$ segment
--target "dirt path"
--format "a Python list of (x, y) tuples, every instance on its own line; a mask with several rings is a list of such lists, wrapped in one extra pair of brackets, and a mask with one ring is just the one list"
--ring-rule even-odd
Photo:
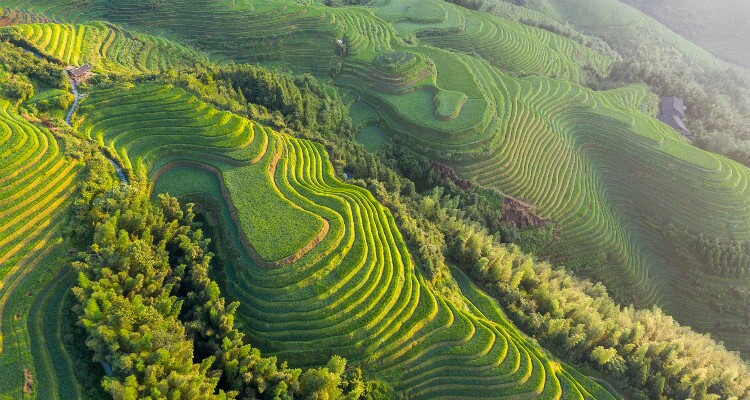
[(125, 174), (123, 170), (114, 160), (110, 158), (105, 154), (104, 153), (104, 157), (112, 164), (118, 175), (121, 181), (121, 183), (125, 184), (129, 183)]
[(71, 122), (72, 116), (76, 109), (79, 103), (81, 96), (78, 90), (77, 85), (74, 80), (69, 78), (69, 81), (71, 85), (71, 90), (75, 97), (75, 99), (66, 117), (65, 121), (68, 126), (71, 126)]
[[(77, 85), (75, 81), (69, 77), (69, 81), (71, 86), (71, 91), (75, 97), (74, 101), (66, 117), (65, 121), (68, 126), (72, 126), (71, 124), (72, 116), (77, 108), (80, 101), (85, 96), (80, 94)], [(125, 174), (121, 166), (114, 160), (103, 153), (104, 157), (112, 164), (118, 175), (120, 179), (122, 184), (127, 184), (129, 183)]]

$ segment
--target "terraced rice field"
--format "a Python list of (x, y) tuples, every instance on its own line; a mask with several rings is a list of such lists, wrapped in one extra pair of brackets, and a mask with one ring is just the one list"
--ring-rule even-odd
[(304, 70), (328, 72), (335, 63), (334, 40), (339, 35), (340, 27), (336, 16), (316, 7), (301, 6), (295, 3), (274, 1), (264, 2), (218, 2), (206, 0), (191, 1), (183, 0), (165, 3), (144, 13), (142, 2), (137, 0), (107, 2), (107, 8), (102, 17), (112, 21), (154, 32), (166, 32), (200, 48), (213, 53), (218, 58), (231, 59), (238, 62), (261, 62), (271, 65), (281, 64), (294, 68), (305, 65)]
[(463, 31), (457, 34), (447, 35), (439, 31), (420, 35), (426, 43), (460, 52), (476, 54), (489, 61), (497, 68), (522, 74), (536, 74), (560, 78), (576, 82), (583, 82), (586, 78), (581, 66), (586, 65), (597, 71), (605, 71), (610, 61), (596, 52), (577, 43), (546, 31), (479, 12), (464, 11), (466, 24)]
[[(686, 54), (699, 64), (711, 68), (719, 66), (719, 60), (703, 48), (677, 34), (662, 24), (635, 8), (617, 0), (545, 0), (560, 16), (562, 21), (569, 21), (582, 31), (594, 35), (623, 35), (632, 36), (644, 31), (650, 31), (655, 33), (661, 38)], [(684, 8), (686, 4), (680, 3), (679, 7)]]
[(42, 15), (22, 10), (18, 10), (6, 8), (0, 14), (0, 27), (29, 23), (47, 23), (52, 22), (50, 19)]
[[(225, 227), (217, 238), (224, 256), (225, 292), (231, 299), (241, 301), (238, 318), (261, 348), (297, 366), (320, 365), (332, 354), (338, 354), (362, 365), (367, 374), (387, 379), (413, 398), (565, 398), (606, 399), (612, 396), (592, 381), (549, 357), (506, 321), (497, 305), (484, 296), (477, 307), (467, 298), (465, 304), (452, 304), (430, 289), (414, 266), (391, 214), (365, 190), (340, 182), (336, 177), (323, 146), (281, 134), (241, 118), (216, 111), (181, 90), (154, 86), (93, 91), (82, 107), (84, 131), (112, 149), (137, 169), (149, 172), (157, 191), (165, 191), (212, 205), (213, 215)], [(310, 246), (299, 247), (296, 253), (280, 262), (263, 259), (260, 249), (274, 239), (257, 235), (252, 224), (253, 207), (271, 212), (291, 204), (298, 216), (307, 213), (325, 221), (325, 227)], [(253, 179), (268, 180), (269, 186), (251, 183)], [(169, 121), (167, 126), (153, 126), (156, 120)], [(292, 229), (284, 230), (288, 236), (301, 236)], [(276, 217), (265, 218), (281, 227)]]
[[(370, 8), (332, 8), (299, 4), (287, 1), (264, 1), (216, 2), (205, 0), (194, 1), (180, 0), (147, 7), (146, 13), (142, 0), (106, 1), (82, 7), (71, 0), (55, 0), (41, 4), (33, 0), (7, 0), (6, 5), (15, 9), (31, 10), (69, 22), (82, 22), (102, 19), (154, 33), (164, 32), (212, 52), (218, 56), (240, 62), (261, 62), (271, 65), (282, 64), (293, 69), (328, 73), (338, 60), (334, 45), (335, 39), (344, 39), (349, 47), (349, 59), (372, 64), (378, 53), (406, 46), (401, 33), (407, 37), (416, 32), (429, 42), (442, 47), (474, 51), (496, 62), (499, 67), (526, 74), (545, 74), (577, 80), (582, 79), (584, 64), (599, 70), (607, 67), (609, 60), (582, 45), (537, 28), (475, 12), (437, 0), (424, 0), (417, 3), (401, 0), (395, 0)], [(244, 29), (249, 22), (254, 29)], [(405, 23), (410, 26), (403, 32)]]
[[(541, 30), (437, 1), (378, 0), (373, 7), (331, 8), (288, 1), (169, 1), (143, 11), (142, 0), (99, 1), (84, 7), (74, 0), (5, 0), (4, 5), (75, 23), (104, 19), (210, 50), (214, 59), (259, 63), (329, 76), (339, 62), (341, 69), (332, 81), (356, 100), (353, 113), (363, 125), (376, 123), (391, 135), (400, 135), (428, 155), (456, 168), (460, 175), (534, 204), (539, 213), (554, 220), (561, 235), (546, 255), (573, 268), (599, 266), (586, 272), (605, 281), (622, 299), (644, 305), (658, 303), (683, 323), (711, 332), (716, 321), (730, 317), (718, 314), (694, 292), (703, 285), (702, 277), (681, 265), (662, 229), (665, 223), (721, 239), (746, 239), (749, 235), (747, 168), (692, 147), (664, 125), (640, 112), (653, 98), (643, 86), (598, 94), (575, 83), (584, 81), (589, 68), (604, 73), (611, 61), (583, 45)], [(153, 88), (138, 89), (155, 104), (166, 102), (188, 116), (177, 121), (185, 124), (208, 112), (210, 120), (185, 133), (173, 129), (175, 120), (150, 125), (164, 134), (151, 137), (147, 120), (134, 122), (124, 114), (110, 117), (118, 124), (102, 126), (90, 121), (90, 134), (117, 151), (124, 164), (153, 175), (172, 159), (202, 160), (225, 186), (220, 201), (235, 205), (227, 211), (248, 241), (237, 248), (252, 255), (253, 263), (285, 272), (292, 264), (324, 269), (312, 258), (343, 225), (333, 226), (339, 207), (362, 208), (337, 202), (325, 210), (304, 200), (305, 176), (290, 181), (299, 150), (268, 130), (232, 116), (215, 114), (185, 94)], [(592, 34), (628, 34), (650, 28), (706, 66), (718, 66), (716, 58), (633, 9), (613, 0), (547, 0), (558, 14)], [(37, 45), (72, 61), (86, 59), (84, 46), (76, 47), (80, 26), (95, 32), (97, 25), (63, 25), (68, 33), (42, 33)], [(291, 235), (274, 236), (251, 204), (260, 204), (296, 221)], [(261, 333), (273, 316), (247, 317), (249, 326)], [(278, 339), (269, 339), (268, 348), (285, 355), (285, 350)], [(114, 105), (139, 113), (135, 100)], [(346, 43), (347, 58), (337, 53), (336, 40)], [(266, 188), (260, 192), (241, 190), (249, 182)], [(743, 338), (731, 337), (730, 347), (747, 346)], [(143, 69), (151, 68), (147, 61), (127, 60)], [(24, 27), (27, 37), (37, 38), (39, 31)], [(236, 288), (232, 295), (256, 305)], [(89, 54), (101, 56), (101, 45), (93, 45)], [(61, 35), (74, 45), (60, 44)]]
[[(138, 173), (147, 171), (158, 161), (171, 155), (192, 154), (195, 159), (211, 158), (229, 165), (253, 165), (253, 168), (234, 168), (227, 172), (227, 182), (243, 195), (235, 201), (243, 206), (238, 218), (261, 260), (272, 262), (295, 256), (296, 252), (310, 243), (327, 228), (325, 222), (317, 216), (276, 195), (279, 191), (272, 179), (258, 171), (275, 169), (280, 157), (278, 146), (270, 141), (268, 129), (234, 115), (213, 109), (182, 90), (170, 90), (156, 86), (145, 86), (130, 92), (122, 99), (115, 95), (119, 88), (112, 91), (109, 97), (94, 96), (85, 102), (79, 113), (83, 114), (95, 109), (102, 109), (105, 116), (113, 115), (101, 122), (92, 122), (84, 128), (97, 140), (116, 151), (126, 167), (132, 168)], [(154, 105), (168, 108), (133, 118)], [(277, 229), (279, 225), (287, 227), (288, 231)]]
[(110, 72), (116, 71), (137, 72), (157, 72), (169, 69), (192, 65), (207, 58), (198, 53), (159, 37), (129, 33), (113, 25), (98, 23), (86, 24), (25, 24), (4, 28), (5, 32), (21, 38), (40, 51), (40, 53), (69, 65), (81, 65), (88, 62), (96, 68)]
[(24, 397), (24, 371), (28, 370), (33, 378), (33, 385), (27, 388), (41, 398), (70, 398), (81, 397), (70, 358), (62, 345), (60, 299), (72, 283), (61, 260), (65, 251), (61, 231), (65, 223), (68, 206), (72, 201), (81, 164), (65, 157), (53, 135), (37, 128), (21, 117), (8, 102), (0, 100), (0, 370), (4, 371), (0, 379), (0, 398), (16, 399)]
[(750, 58), (746, 50), (746, 38), (749, 32), (747, 22), (750, 17), (750, 7), (745, 3), (740, 3), (729, 0), (721, 0), (708, 3), (698, 0), (655, 2), (650, 2), (639, 0), (625, 0), (623, 2), (631, 5), (651, 16), (676, 32), (705, 49), (725, 60), (750, 69)]
[[(372, 7), (331, 8), (280, 1), (173, 1), (143, 12), (140, 0), (104, 1), (82, 9), (69, 0), (55, 0), (42, 4), (33, 0), (8, 0), (6, 5), (78, 22), (96, 17), (171, 36), (213, 51), (213, 58), (258, 62), (328, 75), (339, 61), (343, 66), (333, 82), (351, 93), (349, 98), (356, 99), (355, 115), (370, 125), (377, 120), (387, 133), (405, 137), (426, 154), (456, 168), (460, 175), (534, 204), (538, 212), (556, 222), (561, 236), (546, 256), (575, 268), (600, 266), (589, 274), (607, 281), (620, 298), (643, 305), (659, 304), (682, 322), (708, 332), (719, 317), (692, 292), (701, 285), (701, 278), (681, 265), (660, 228), (668, 221), (679, 227), (719, 238), (746, 238), (750, 233), (747, 211), (747, 169), (691, 147), (663, 125), (640, 112), (651, 96), (643, 87), (598, 94), (571, 82), (583, 80), (584, 68), (605, 71), (610, 60), (579, 44), (542, 30), (432, 0), (421, 1), (417, 5), (402, 0), (380, 1)], [(597, 34), (597, 25), (623, 34), (641, 27), (661, 29), (633, 8), (615, 8), (614, 0), (550, 1), (558, 13)], [(291, 261), (307, 251), (325, 229), (334, 229), (307, 213), (286, 204), (301, 216), (299, 233), (283, 239), (287, 246), (275, 252), (256, 243), (259, 262)], [(125, 163), (148, 170), (169, 151), (148, 138), (131, 139), (130, 150), (117, 143), (123, 139), (106, 135), (101, 139), (116, 147)], [(218, 152), (227, 165), (238, 165), (253, 158), (228, 149), (250, 139), (249, 133), (228, 136)], [(667, 31), (674, 43), (709, 67), (717, 62), (711, 55)], [(263, 224), (244, 211), (240, 225), (247, 232)], [(227, 186), (238, 185), (247, 177), (239, 170), (224, 175)], [(346, 44), (348, 56), (343, 59), (336, 51), (337, 38)], [(610, 23), (615, 14), (629, 22), (619, 28)], [(127, 158), (135, 154), (143, 158), (142, 166)], [(240, 211), (243, 200), (229, 188)], [(193, 149), (182, 144), (174, 147), (174, 152)], [(267, 150), (287, 154), (284, 145)], [(215, 146), (199, 140), (190, 146)], [(472, 56), (456, 51), (471, 51)]]
[(750, 171), (737, 163), (691, 146), (672, 130), (638, 111), (651, 96), (644, 87), (631, 87), (609, 92), (596, 93), (570, 83), (542, 78), (515, 79), (501, 74), (486, 63), (476, 59), (471, 61), (485, 88), (493, 88), (496, 103), (504, 105), (497, 117), (499, 134), (486, 143), (485, 151), (452, 163), (462, 176), (526, 200), (537, 207), (538, 212), (556, 222), (561, 236), (551, 255), (561, 261), (589, 254), (592, 265), (602, 265), (595, 275), (607, 280), (610, 287), (632, 287), (635, 302), (659, 303), (679, 319), (704, 329), (711, 328), (702, 314), (693, 310), (708, 306), (699, 303), (691, 293), (696, 284), (689, 279), (690, 273), (675, 265), (672, 244), (660, 232), (667, 221), (685, 229), (715, 237), (740, 239), (750, 237)]
[[(362, 89), (353, 78), (336, 80), (359, 94), (371, 109), (379, 112), (384, 128), (406, 138), (428, 154), (454, 167), (461, 176), (535, 205), (538, 213), (553, 220), (559, 229), (560, 236), (546, 255), (573, 268), (597, 267), (586, 272), (607, 283), (620, 297), (642, 305), (659, 304), (681, 321), (704, 331), (711, 331), (717, 319), (731, 316), (712, 313), (710, 305), (694, 296), (694, 290), (701, 285), (699, 273), (683, 268), (669, 239), (660, 232), (668, 221), (681, 228), (719, 238), (745, 238), (750, 236), (750, 199), (747, 186), (748, 170), (738, 164), (692, 147), (673, 131), (644, 113), (655, 98), (643, 87), (631, 87), (609, 92), (593, 92), (571, 82), (540, 77), (514, 78), (501, 71), (489, 60), (424, 48), (436, 66), (436, 86), (442, 87), (441, 72), (466, 79), (451, 79), (462, 93), (471, 93), (468, 99), (482, 99), (494, 112), (481, 117), (468, 114), (469, 102), (455, 119), (438, 124), (425, 115), (431, 93), (415, 92), (390, 100), (384, 94)], [(737, 349), (747, 345), (732, 335), (721, 336)]]
[[(214, 56), (240, 62), (259, 62), (271, 66), (282, 65), (296, 70), (328, 75), (337, 63), (343, 62), (341, 75), (334, 82), (358, 93), (360, 98), (394, 124), (420, 130), (443, 149), (468, 142), (476, 143), (488, 137), (497, 104), (478, 86), (476, 78), (456, 53), (449, 51), (458, 48), (482, 55), (498, 67), (520, 74), (538, 74), (562, 77), (576, 81), (585, 79), (585, 69), (604, 71), (611, 62), (601, 55), (575, 42), (526, 25), (479, 13), (436, 0), (419, 1), (418, 11), (433, 10), (428, 13), (418, 13), (416, 6), (402, 0), (388, 1), (371, 8), (352, 7), (334, 8), (298, 4), (286, 1), (217, 3), (203, 0), (196, 2), (179, 1), (166, 3), (143, 12), (140, 0), (108, 2), (103, 9), (92, 7), (90, 12), (99, 12), (101, 18), (157, 33), (164, 32), (212, 52)], [(383, 69), (380, 60), (392, 54), (413, 55), (414, 63), (406, 63), (407, 68), (395, 71)], [(414, 45), (407, 43), (393, 23), (407, 23), (421, 27), (417, 30), (421, 39)], [(9, 1), (11, 6), (40, 10), (47, 9), (28, 0)], [(347, 57), (343, 60), (336, 50), (336, 40), (342, 40), (346, 46)], [(69, 19), (75, 20), (82, 17), (71, 11)], [(394, 12), (407, 12), (400, 18), (394, 18)], [(422, 45), (423, 41), (448, 50)], [(244, 29), (247, 23), (252, 23), (253, 29)], [(456, 26), (445, 27), (448, 22)]]

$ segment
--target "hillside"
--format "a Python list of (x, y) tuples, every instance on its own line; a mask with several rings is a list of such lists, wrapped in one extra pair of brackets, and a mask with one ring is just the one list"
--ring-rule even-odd
[[(91, 91), (76, 114), (80, 130), (118, 156), (123, 166), (136, 176), (151, 173), (158, 188), (167, 185), (174, 194), (193, 193), (215, 186), (219, 191), (205, 193), (205, 199), (220, 201), (224, 217), (230, 216), (225, 229), (236, 229), (235, 242), (223, 251), (240, 253), (243, 262), (228, 272), (227, 281), (247, 283), (226, 288), (231, 297), (241, 301), (239, 319), (264, 350), (300, 366), (321, 365), (329, 354), (343, 355), (362, 366), (369, 375), (383, 378), (414, 398), (464, 397), (467, 374), (496, 393), (541, 395), (546, 397), (611, 398), (598, 384), (552, 358), (503, 318), (488, 318), (466, 299), (464, 304), (446, 299), (426, 285), (415, 269), (391, 215), (366, 191), (337, 181), (323, 149), (307, 141), (294, 139), (246, 119), (214, 109), (183, 90), (154, 85), (116, 87)], [(3, 210), (9, 220), (3, 224), (8, 250), (4, 258), (13, 267), (7, 274), (8, 289), (3, 328), (6, 346), (0, 354), (8, 371), (15, 370), (17, 375), (6, 382), (1, 394), (11, 398), (34, 395), (39, 398), (82, 397), (66, 346), (61, 341), (60, 325), (53, 322), (65, 314), (63, 297), (73, 282), (68, 265), (54, 260), (62, 257), (60, 245), (50, 245), (67, 219), (56, 218), (57, 225), (49, 225), (47, 214), (34, 212), (37, 206), (54, 213), (56, 203), (63, 207), (71, 195), (60, 196), (59, 190), (76, 190), (76, 168), (82, 165), (62, 157), (57, 140), (49, 132), (22, 119), (8, 102), (5, 106), (6, 153), (18, 155), (3, 159), (20, 167), (6, 179), (21, 181), (8, 192), (19, 204)], [(143, 66), (134, 58), (116, 62), (100, 53), (49, 44), (41, 38), (38, 50), (52, 59), (69, 58), (92, 63), (98, 72), (106, 64), (127, 72)], [(15, 300), (29, 284), (46, 285), (45, 295), (34, 301)], [(64, 32), (66, 26), (52, 25), (16, 26), (10, 32)], [(45, 181), (33, 178), (41, 173), (56, 183), (37, 190), (23, 183)], [(293, 235), (265, 223), (268, 217), (290, 229)], [(464, 343), (467, 354), (455, 353), (455, 343)], [(156, 65), (171, 52), (155, 54)], [(60, 175), (50, 175), (50, 165), (62, 170)], [(39, 144), (39, 151), (24, 145), (30, 141)], [(23, 226), (36, 229), (25, 238)], [(39, 201), (42, 197), (53, 202), (51, 207)], [(503, 315), (496, 304), (492, 315)], [(18, 353), (21, 359), (7, 358)], [(30, 312), (28, 323), (22, 316)], [(31, 153), (18, 153), (20, 147)]]
[(637, 9), (617, 0), (586, 0), (582, 1), (560, 0), (545, 0), (560, 21), (566, 21), (572, 24), (582, 31), (594, 35), (613, 35), (636, 36), (645, 32), (655, 35), (691, 57), (696, 62), (706, 67), (713, 67), (718, 66), (718, 62), (713, 55), (693, 42), (677, 34), (668, 28)]
[[(468, 398), (749, 398), (750, 388), (745, 360), (750, 349), (747, 304), (750, 299), (750, 169), (738, 161), (700, 149), (656, 117), (659, 98), (648, 86), (612, 80), (624, 61), (606, 41), (614, 36), (637, 42), (645, 32), (704, 72), (724, 71), (725, 62), (635, 8), (614, 0), (543, 0), (527, 8), (502, 1), (375, 0), (359, 6), (333, 1), (0, 0), (0, 196), (0, 398), (94, 398), (106, 392), (117, 398), (133, 395), (186, 398), (203, 390), (218, 398), (301, 398), (310, 393), (337, 393), (333, 398), (463, 399)], [(90, 63), (94, 76), (77, 86), (68, 81), (63, 68)], [(109, 162), (124, 172), (121, 186)]]
[(687, 39), (704, 48), (720, 58), (750, 69), (750, 59), (747, 54), (747, 45), (745, 39), (750, 32), (746, 22), (750, 19), (750, 6), (745, 2), (733, 0), (722, 0), (708, 3), (703, 1), (694, 0), (677, 2), (669, 1), (653, 2), (638, 0), (623, 0), (623, 2), (629, 4), (654, 18)]
[[(25, 392), (34, 393), (41, 398), (67, 398), (80, 396), (70, 356), (63, 346), (61, 316), (67, 312), (63, 307), (67, 289), (72, 285), (73, 278), (69, 267), (62, 262), (66, 249), (62, 231), (65, 226), (67, 211), (75, 197), (76, 181), (82, 165), (64, 154), (65, 150), (49, 131), (40, 129), (19, 115), (15, 107), (6, 100), (0, 100), (0, 151), (1, 156), (0, 180), (3, 184), (0, 196), (3, 206), (0, 211), (0, 368), (3, 372), (0, 382), (0, 396), (11, 398), (22, 398)], [(24, 390), (26, 369), (37, 383)]]
[[(422, 7), (433, 11), (428, 19), (393, 2), (372, 8), (303, 6), (289, 3), (188, 4), (166, 3), (142, 14), (135, 3), (120, 2), (104, 7), (87, 7), (85, 13), (73, 12), (61, 2), (40, 6), (16, 1), (15, 5), (67, 19), (105, 18), (150, 31), (167, 31), (219, 57), (324, 74), (334, 72), (334, 84), (350, 90), (363, 110), (353, 115), (375, 115), (388, 132), (455, 168), (461, 176), (531, 202), (541, 215), (552, 218), (559, 230), (559, 239), (545, 254), (595, 278), (610, 281), (609, 287), (624, 301), (660, 305), (683, 322), (714, 333), (739, 350), (743, 345), (731, 332), (714, 328), (717, 320), (743, 320), (742, 313), (725, 307), (725, 315), (715, 313), (716, 300), (691, 295), (697, 290), (714, 290), (700, 269), (685, 270), (673, 244), (661, 229), (667, 222), (694, 235), (702, 234), (721, 240), (748, 238), (747, 196), (743, 194), (748, 169), (687, 145), (665, 126), (652, 119), (654, 98), (641, 87), (624, 88), (611, 93), (596, 93), (568, 81), (549, 79), (559, 77), (584, 82), (608, 65), (608, 58), (576, 42), (543, 30), (436, 1), (424, 1)], [(705, 63), (716, 63), (711, 55), (686, 42), (683, 46)], [(213, 17), (196, 24), (190, 21), (196, 8)], [(610, 154), (607, 149), (632, 149), (632, 156)], [(242, 30), (240, 21), (255, 20), (256, 30)], [(533, 156), (518, 158), (513, 146), (519, 146)], [(536, 147), (527, 145), (531, 137), (513, 132), (534, 132)], [(478, 58), (450, 50), (469, 47)], [(705, 221), (694, 220), (694, 210), (700, 210)], [(215, 27), (214, 34), (200, 31), (197, 27)], [(543, 75), (535, 78), (516, 78), (530, 73)], [(337, 49), (336, 38), (342, 38), (342, 46)], [(677, 276), (683, 285), (672, 285)]]
[[(470, 312), (473, 303), (456, 304), (431, 291), (413, 265), (392, 217), (367, 191), (337, 181), (324, 151), (313, 143), (291, 138), (235, 116), (214, 111), (185, 92), (155, 85), (128, 89), (119, 87), (90, 94), (81, 111), (87, 115), (82, 129), (103, 144), (114, 149), (137, 170), (150, 171), (157, 190), (217, 204), (214, 218), (226, 220), (225, 229), (238, 232), (221, 250), (234, 255), (225, 266), (228, 294), (240, 302), (239, 319), (265, 351), (300, 366), (321, 364), (329, 354), (338, 354), (361, 364), (366, 371), (384, 379), (413, 398), (468, 397), (465, 388), (477, 384), (488, 390), (476, 392), (478, 398), (490, 393), (580, 396), (587, 398), (609, 398), (609, 394), (592, 381), (573, 378), (569, 370), (547, 356), (507, 322)], [(268, 218), (293, 228), (268, 230)], [(168, 126), (157, 128), (158, 121), (170, 121)], [(456, 352), (455, 343), (462, 343), (462, 351)]]
[(71, 25), (46, 23), (48, 24), (19, 24), (6, 29), (6, 33), (15, 39), (39, 50), (41, 54), (67, 65), (81, 65), (85, 63), (96, 64), (109, 72), (121, 72), (132, 73), (155, 72), (192, 65), (205, 60), (205, 58), (194, 51), (157, 37), (127, 33), (114, 26), (100, 23)]

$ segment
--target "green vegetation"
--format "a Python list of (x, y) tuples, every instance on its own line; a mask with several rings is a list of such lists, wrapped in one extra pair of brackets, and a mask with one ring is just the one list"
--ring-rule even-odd
[(160, 71), (192, 65), (206, 59), (198, 53), (158, 37), (128, 33), (111, 24), (96, 23), (72, 25), (47, 23), (48, 24), (16, 25), (5, 29), (2, 35), (15, 41), (37, 49), (44, 55), (67, 65), (81, 65), (88, 62), (97, 69), (108, 73), (121, 72), (137, 72)]
[(459, 115), (463, 106), (468, 100), (467, 96), (461, 92), (451, 91), (439, 91), (434, 100), (435, 110), (435, 118), (442, 120), (449, 120), (457, 118)]
[[(179, 154), (166, 152), (167, 143), (195, 143), (199, 131), (186, 128), (211, 118), (191, 112), (186, 103), (202, 110), (209, 108), (194, 98), (187, 98), (182, 90), (149, 85), (133, 88), (120, 87), (92, 92), (80, 112), (85, 113), (84, 131), (116, 149), (123, 159), (155, 160), (144, 164), (143, 171), (150, 171), (159, 190), (179, 187), (178, 193), (218, 205), (214, 219), (225, 220), (220, 229), (242, 229), (243, 234), (222, 239), (219, 250), (226, 278), (225, 292), (230, 299), (239, 301), (236, 318), (263, 351), (300, 366), (321, 366), (332, 353), (342, 356), (359, 365), (366, 375), (384, 380), (413, 398), (464, 397), (468, 394), (458, 382), (480, 383), (506, 394), (525, 393), (551, 396), (563, 389), (560, 382), (569, 380), (567, 369), (542, 352), (510, 325), (472, 316), (433, 291), (413, 267), (405, 245), (390, 213), (377, 203), (368, 191), (338, 182), (321, 146), (265, 129), (268, 150), (256, 161), (235, 161), (223, 154), (220, 145), (205, 143), (200, 153), (185, 147)], [(269, 264), (257, 258), (264, 241), (273, 242), (266, 236), (257, 234), (241, 218), (259, 208), (260, 200), (246, 201), (254, 196), (269, 198), (266, 218), (279, 211), (284, 200), (327, 220), (328, 228), (320, 238), (283, 263)], [(123, 121), (141, 121), (145, 117), (168, 121), (178, 134), (165, 141), (169, 131), (153, 129), (138, 131), (138, 124)], [(602, 389), (583, 376), (567, 389), (588, 398)], [(248, 184), (253, 179), (270, 179), (272, 185)], [(153, 108), (131, 108), (135, 100)], [(464, 351), (456, 353), (455, 342), (465, 343)], [(209, 173), (217, 183), (205, 185)], [(280, 155), (276, 169), (267, 167)], [(291, 228), (285, 235), (298, 234)], [(222, 143), (219, 135), (213, 143)]]
[(673, 47), (690, 56), (692, 60), (706, 67), (714, 67), (719, 65), (718, 60), (705, 50), (675, 33), (636, 9), (618, 0), (585, 0), (581, 1), (565, 0), (543, 0), (542, 2), (548, 4), (548, 12), (561, 21), (566, 21), (585, 33), (599, 36), (606, 35), (613, 35), (635, 37), (646, 33), (656, 35)]
[(650, 2), (642, 0), (623, 0), (627, 3), (658, 20), (678, 34), (716, 55), (726, 60), (745, 67), (750, 67), (750, 59), (744, 50), (746, 46), (745, 39), (750, 32), (744, 22), (750, 18), (750, 10), (745, 3), (741, 3), (724, 0), (708, 3), (696, 0), (681, 1), (678, 7), (675, 2), (668, 1), (658, 2)]
[(737, 278), (742, 278), (750, 275), (750, 259), (747, 258), (750, 254), (750, 241), (720, 241), (715, 239), (711, 241), (702, 236), (692, 238), (693, 250), (704, 264), (706, 269), (707, 273), (723, 276)]
[(67, 83), (63, 75), (63, 71), (60, 66), (46, 60), (39, 60), (31, 53), (23, 50), (4, 40), (0, 40), (0, 78), (6, 80), (11, 78), (29, 83), (34, 81), (38, 86), (56, 88), (61, 89), (66, 88)]
[[(747, 367), (721, 345), (683, 326), (711, 333), (733, 350), (747, 351), (749, 285), (740, 279), (747, 274), (750, 209), (746, 143), (747, 77), (634, 9), (614, 0), (566, 1), (437, 0), (352, 2), (294, 1), (7, 0), (0, 29), (0, 183), (0, 266), (1, 397), (98, 397), (90, 382), (102, 376), (80, 360), (93, 360), (114, 368), (102, 387), (115, 397), (191, 397), (202, 391), (218, 398), (393, 398), (444, 398), (615, 398), (614, 389), (634, 398), (747, 398)], [(731, 156), (734, 160), (696, 148), (671, 128), (653, 119), (659, 94), (684, 95), (689, 104), (687, 123), (697, 131), (699, 145)], [(71, 129), (56, 122), (71, 102), (62, 66), (90, 62), (98, 76), (90, 81)], [(86, 337), (85, 348), (74, 340), (66, 310), (75, 276), (66, 265), (66, 226), (78, 245), (77, 337)], [(512, 242), (569, 271), (605, 282), (619, 306), (596, 284), (587, 283), (497, 242)], [(214, 262), (192, 212), (161, 192), (195, 203), (214, 240)], [(98, 149), (126, 170), (134, 185), (116, 186)], [(83, 159), (92, 174), (78, 186)], [(73, 224), (66, 217), (79, 187)], [(487, 293), (480, 292), (452, 263), (470, 275)]]
[[(82, 163), (65, 155), (66, 151), (49, 130), (34, 125), (28, 116), (22, 118), (17, 107), (7, 100), (0, 98), (0, 231), (0, 371), (0, 398), (21, 398), (35, 396), (53, 399), (81, 396), (70, 358), (63, 345), (64, 310), (59, 309), (59, 300), (71, 283), (58, 275), (68, 270), (63, 261), (66, 248), (63, 236), (67, 212), (75, 196), (76, 182)], [(33, 63), (34, 57), (0, 41), (3, 68), (29, 83), (52, 76), (52, 71), (62, 71), (57, 67), (43, 62)]]
[(414, 53), (403, 51), (398, 51), (396, 52), (386, 52), (380, 55), (376, 60), (376, 66), (384, 72), (392, 74), (402, 74), (406, 71), (413, 68), (413, 66), (420, 63), (420, 58)]
[(377, 126), (369, 125), (361, 130), (359, 134), (356, 137), (357, 142), (361, 143), (368, 151), (375, 153), (388, 139), (387, 134), (381, 129)]
[(232, 326), (237, 303), (226, 304), (216, 284), (208, 276), (211, 254), (206, 251), (208, 242), (193, 222), (191, 206), (182, 208), (175, 198), (160, 196), (155, 206), (140, 185), (117, 185), (107, 178), (108, 162), (100, 158), (89, 162), (88, 179), (84, 182), (75, 217), (77, 241), (89, 245), (89, 251), (79, 253), (73, 265), (79, 271), (78, 286), (72, 289), (79, 302), (75, 307), (80, 323), (87, 331), (86, 344), (93, 354), (93, 360), (110, 366), (111, 374), (104, 379), (102, 385), (114, 398), (133, 399), (139, 398), (208, 399), (247, 398), (288, 399), (299, 398), (356, 399), (367, 395), (378, 384), (362, 382), (359, 370), (346, 370), (346, 360), (334, 356), (324, 368), (304, 371), (277, 365), (276, 358), (263, 358), (258, 350), (242, 342), (244, 335)]
[(44, 113), (58, 119), (63, 120), (67, 111), (70, 108), (74, 101), (74, 95), (67, 90), (59, 89), (48, 89), (41, 92), (37, 93), (24, 104), (25, 107), (31, 110), (36, 110), (37, 112)]
[[(434, 195), (421, 199), (418, 210), (438, 225), (445, 236), (448, 258), (457, 263), (498, 300), (502, 303), (513, 320), (540, 340), (547, 348), (564, 353), (603, 372), (625, 390), (627, 398), (647, 399), (662, 398), (744, 398), (750, 390), (750, 372), (746, 364), (705, 335), (701, 335), (684, 328), (659, 310), (638, 310), (617, 305), (607, 294), (604, 286), (572, 278), (563, 270), (555, 269), (521, 253), (515, 246), (508, 247), (498, 244), (494, 238), (475, 225), (455, 217), (448, 198)], [(452, 271), (462, 289), (482, 311), (505, 319), (496, 302), (474, 288), (460, 271)]]
[(352, 136), (353, 132), (351, 120), (345, 107), (341, 102), (336, 92), (319, 83), (311, 74), (296, 76), (275, 72), (252, 65), (231, 65), (222, 67), (212, 66), (180, 71), (179, 75), (173, 71), (165, 76), (157, 76), (154, 80), (163, 83), (179, 85), (201, 96), (220, 108), (249, 117), (255, 121), (274, 126), (279, 129), (288, 128), (303, 134), (314, 134), (326, 136)]
[[(272, 142), (274, 133), (268, 129), (240, 117), (211, 108), (183, 90), (170, 90), (163, 86), (143, 85), (124, 94), (121, 87), (94, 93), (85, 102), (80, 112), (89, 114), (91, 110), (103, 110), (83, 129), (103, 145), (108, 146), (122, 158), (126, 166), (132, 166), (139, 175), (145, 174), (161, 159), (171, 155), (192, 154), (197, 160), (207, 156), (202, 153), (213, 153), (218, 161), (229, 163), (226, 176), (227, 184), (233, 191), (239, 212), (238, 219), (260, 259), (272, 262), (293, 256), (323, 231), (325, 224), (320, 218), (283, 197), (270, 177), (277, 166), (281, 150)], [(290, 227), (289, 232), (277, 229), (277, 223)], [(233, 165), (247, 165), (243, 168), (229, 168)], [(143, 118), (132, 118), (141, 113)]]

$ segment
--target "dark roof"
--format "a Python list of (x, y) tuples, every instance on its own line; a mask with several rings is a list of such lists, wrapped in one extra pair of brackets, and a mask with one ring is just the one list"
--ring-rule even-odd
[(84, 64), (83, 66), (76, 68), (73, 69), (69, 72), (75, 77), (80, 77), (86, 74), (91, 72), (91, 68), (89, 64)]
[(687, 128), (681, 118), (671, 114), (662, 114), (658, 119), (663, 122), (669, 125), (674, 129), (679, 132), (684, 136), (693, 141), (693, 136)]
[(686, 109), (683, 99), (675, 97), (663, 97), (661, 100), (661, 114), (667, 114), (674, 115), (680, 118), (684, 118)]

